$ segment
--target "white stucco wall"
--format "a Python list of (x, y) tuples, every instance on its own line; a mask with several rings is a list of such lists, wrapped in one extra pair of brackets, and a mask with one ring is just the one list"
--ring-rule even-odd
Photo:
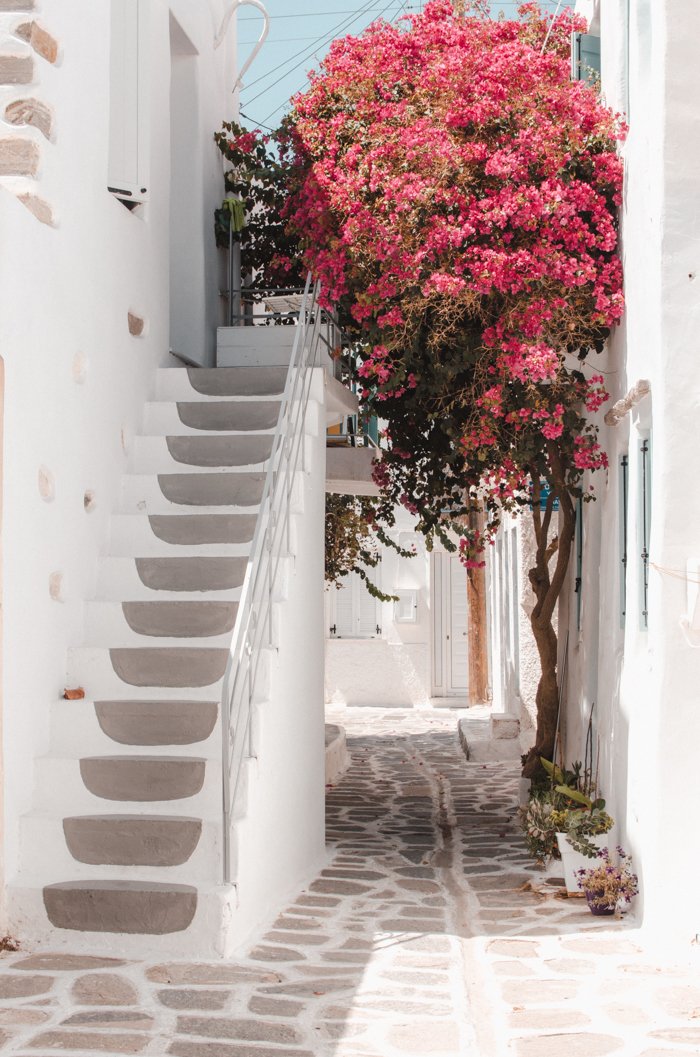
[(291, 555), (283, 574), (284, 596), (274, 609), (279, 641), (270, 666), (269, 692), (255, 715), (253, 747), (257, 759), (251, 760), (245, 814), (235, 828), (237, 898), (224, 953), (241, 950), (249, 938), (274, 919), (282, 908), (318, 872), (325, 860), (325, 737), (323, 683), (325, 431), (323, 371), (316, 369), (307, 421), (308, 430), (306, 471), (298, 474), (299, 492), (293, 519)]
[[(394, 602), (382, 603), (379, 610), (382, 630), (381, 638), (371, 639), (329, 638), (329, 590), (326, 594), (326, 700), (333, 704), (413, 707), (427, 701), (431, 695), (431, 624), (430, 559), (421, 536), (413, 535), (411, 540), (418, 552), (415, 558), (403, 559), (392, 549), (383, 547), (380, 568), (380, 584), (383, 591), (390, 594), (399, 589), (416, 591), (416, 623), (399, 623), (394, 618)], [(402, 536), (402, 546), (408, 542), (403, 534), (412, 534), (414, 525), (412, 516), (400, 508), (396, 511), (397, 521), (393, 537)]]
[[(632, 852), (643, 883), (638, 909), (650, 938), (687, 945), (700, 930), (700, 918), (693, 881), (700, 867), (700, 847), (688, 833), (688, 821), (700, 807), (700, 773), (696, 764), (700, 722), (696, 689), (700, 684), (700, 653), (688, 644), (679, 624), (686, 610), (685, 560), (700, 554), (700, 486), (692, 469), (700, 399), (696, 349), (700, 312), (697, 278), (700, 262), (700, 219), (695, 206), (700, 175), (700, 72), (695, 53), (700, 25), (700, 8), (649, 0), (630, 6), (629, 136), (624, 149), (626, 180), (623, 220), (627, 313), (610, 343), (608, 384), (616, 400), (640, 379), (651, 381), (651, 394), (616, 427), (604, 429), (603, 438), (612, 465), (605, 483), (598, 474), (599, 502), (589, 509), (584, 555), (584, 620), (578, 660), (572, 666), (584, 694), (595, 695), (601, 788), (618, 822), (621, 841)], [(639, 497), (640, 475), (636, 451), (642, 431), (652, 428), (652, 498), (648, 630), (640, 619)], [(624, 107), (624, 0), (601, 6), (603, 90), (610, 105)], [(628, 539), (627, 614), (624, 630), (620, 629), (619, 460), (628, 449), (630, 456)], [(568, 713), (568, 757), (582, 754), (580, 704)]]
[[(234, 26), (227, 46), (214, 54), (213, 39), (223, 13), (223, 2), (153, 1), (148, 5), (150, 78), (147, 120), (150, 185), (148, 202), (133, 214), (106, 191), (109, 114), (109, 3), (70, 4), (44, 0), (39, 18), (61, 45), (56, 65), (36, 59), (39, 82), (26, 90), (53, 108), (56, 140), (48, 144), (36, 129), (0, 129), (5, 134), (28, 136), (41, 145), (42, 159), (38, 180), (5, 179), (0, 190), (0, 347), (6, 370), (3, 581), (6, 858), (8, 879), (17, 867), (17, 819), (30, 805), (33, 759), (47, 750), (49, 705), (65, 688), (66, 649), (82, 640), (83, 601), (93, 593), (98, 555), (105, 547), (109, 513), (115, 507), (127, 452), (154, 381), (154, 368), (168, 360), (169, 337), (170, 121), (170, 8), (197, 51), (198, 117), (191, 150), (202, 162), (191, 200), (181, 198), (176, 207), (188, 221), (193, 273), (205, 270), (209, 283), (217, 263), (213, 243), (211, 211), (221, 192), (220, 160), (210, 137), (232, 106)], [(188, 308), (199, 329), (202, 351), (209, 330), (212, 350), (214, 341), (211, 292), (194, 283)], [(33, 190), (54, 210), (55, 226), (42, 225), (11, 192)], [(127, 327), (128, 311), (146, 320), (142, 337), (132, 337)], [(88, 489), (94, 492), (95, 508), (86, 513), (83, 496)], [(60, 584), (60, 602), (49, 597), (49, 579)]]

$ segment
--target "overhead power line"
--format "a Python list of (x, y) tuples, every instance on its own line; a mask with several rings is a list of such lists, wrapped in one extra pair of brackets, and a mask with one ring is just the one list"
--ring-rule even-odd
[(246, 99), (246, 106), (250, 106), (255, 101), (268, 92), (307, 61), (319, 49), (349, 28), (352, 24), (365, 15), (368, 14), (380, 4), (382, 0), (370, 0), (359, 9), (355, 11), (354, 16), (346, 19), (319, 37), (315, 39), (313, 43), (295, 53), (274, 69), (263, 75), (246, 86), (246, 90), (273, 75), (302, 55), (300, 60), (283, 73), (269, 85), (250, 99)]
[[(272, 118), (278, 111), (288, 105), (289, 100), (280, 104), (264, 118), (265, 123)], [(398, 18), (405, 10), (408, 6), (406, 0), (403, 0), (399, 8), (394, 17), (394, 19)], [(305, 77), (303, 82), (295, 88), (290, 97), (301, 91), (308, 81), (308, 77)], [(378, 17), (381, 18), (386, 14), (390, 7), (395, 6), (391, 2), (381, 11)]]

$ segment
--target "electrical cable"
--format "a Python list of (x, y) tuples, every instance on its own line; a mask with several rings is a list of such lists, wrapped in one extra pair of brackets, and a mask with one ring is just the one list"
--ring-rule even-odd
[[(279, 110), (288, 105), (289, 99), (278, 105), (273, 111), (266, 115), (264, 121), (267, 122)], [(303, 82), (290, 94), (290, 98), (302, 90), (304, 86), (308, 81), (308, 77), (305, 77)], [(401, 13), (407, 6), (407, 0), (404, 0), (399, 9), (394, 17), (394, 19), (398, 18)], [(393, 4), (394, 3), (390, 3), (382, 10), (378, 16), (378, 18), (382, 18), (384, 15)], [(283, 76), (288, 76), (288, 74), (294, 72), (291, 70)], [(252, 120), (249, 117), (248, 120)], [(260, 123), (262, 126), (263, 122)], [(301, 63), (297, 65), (302, 65)], [(261, 95), (265, 93), (260, 93)]]
[(370, 0), (354, 13), (354, 17), (344, 19), (340, 24), (316, 38), (312, 44), (299, 50), (274, 69), (246, 85), (245, 91), (277, 72), (298, 57), (303, 56), (299, 62), (294, 65), (269, 86), (247, 101), (248, 105), (280, 83), (285, 77), (307, 61), (316, 50), (333, 39), (364, 15), (368, 13), (382, 1), (380, 0)]
[[(299, 12), (288, 14), (271, 16), (276, 22), (282, 19), (308, 17), (319, 18), (326, 16), (330, 16), (348, 14), (353, 14), (356, 9), (341, 9), (327, 11), (321, 15), (319, 12)], [(258, 16), (240, 16), (238, 22), (249, 21), (258, 21)], [(522, 0), (513, 0), (514, 6), (518, 6)], [(416, 5), (408, 5), (412, 7)]]

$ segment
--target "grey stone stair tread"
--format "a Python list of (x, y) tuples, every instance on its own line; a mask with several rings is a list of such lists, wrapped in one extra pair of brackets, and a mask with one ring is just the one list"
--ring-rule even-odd
[(238, 609), (238, 602), (201, 601), (129, 601), (122, 603), (123, 614), (130, 628), (138, 634), (153, 637), (210, 637), (226, 633), (233, 629)]
[(120, 679), (133, 686), (194, 687), (210, 686), (223, 677), (229, 655), (228, 649), (220, 648), (174, 647), (126, 647), (109, 649), (110, 657), (114, 670)]
[(175, 504), (201, 506), (249, 506), (258, 503), (261, 499), (265, 481), (265, 473), (222, 473), (172, 474), (158, 474), (158, 482), (164, 497)]
[(117, 743), (132, 745), (164, 745), (193, 744), (207, 739), (213, 731), (218, 715), (218, 701), (122, 700), (95, 701), (94, 705), (99, 725), (105, 734)]
[(94, 795), (106, 800), (129, 802), (149, 802), (185, 799), (198, 794), (203, 786), (206, 763), (204, 759), (191, 757), (141, 756), (97, 756), (80, 759), (80, 773), (86, 788)]
[(273, 438), (270, 433), (260, 435), (230, 436), (169, 436), (165, 437), (168, 450), (174, 460), (183, 464), (210, 467), (250, 465), (265, 462), (271, 455)]
[(271, 396), (281, 394), (284, 390), (288, 371), (287, 367), (234, 367), (232, 368), (187, 368), (188, 378), (194, 389), (202, 395), (217, 396)]
[(88, 815), (71, 817), (63, 819), (63, 827), (67, 845), (72, 856), (78, 861), (93, 865), (170, 867), (181, 865), (189, 860), (196, 848), (202, 832), (202, 823), (200, 819), (182, 816), (134, 815)]
[(197, 890), (187, 885), (105, 880), (64, 882), (46, 886), (43, 891), (44, 903), (50, 921), (55, 927), (80, 931), (158, 935), (182, 931), (192, 923), (197, 905)]
[(150, 526), (156, 537), (164, 542), (176, 545), (220, 544), (234, 544), (251, 542), (254, 534), (258, 514), (167, 514), (169, 515), (149, 515)]
[(223, 431), (251, 431), (269, 429), (276, 427), (280, 406), (280, 400), (268, 401), (242, 402), (226, 401), (194, 402), (178, 401), (176, 405), (178, 416), (183, 424), (193, 429)]
[(203, 591), (232, 589), (242, 585), (248, 560), (246, 557), (223, 557), (195, 556), (179, 557), (148, 557), (135, 559), (136, 567), (139, 577), (144, 585), (154, 590), (179, 591)]

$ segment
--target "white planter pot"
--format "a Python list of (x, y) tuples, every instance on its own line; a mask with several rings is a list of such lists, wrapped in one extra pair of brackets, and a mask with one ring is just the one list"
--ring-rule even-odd
[[(582, 892), (577, 883), (576, 872), (581, 869), (592, 869), (596, 864), (596, 859), (585, 856), (572, 847), (565, 833), (557, 833), (556, 837), (561, 857), (567, 893), (572, 894), (578, 894)], [(589, 837), (590, 841), (599, 849), (608, 845), (611, 836), (607, 833)]]

